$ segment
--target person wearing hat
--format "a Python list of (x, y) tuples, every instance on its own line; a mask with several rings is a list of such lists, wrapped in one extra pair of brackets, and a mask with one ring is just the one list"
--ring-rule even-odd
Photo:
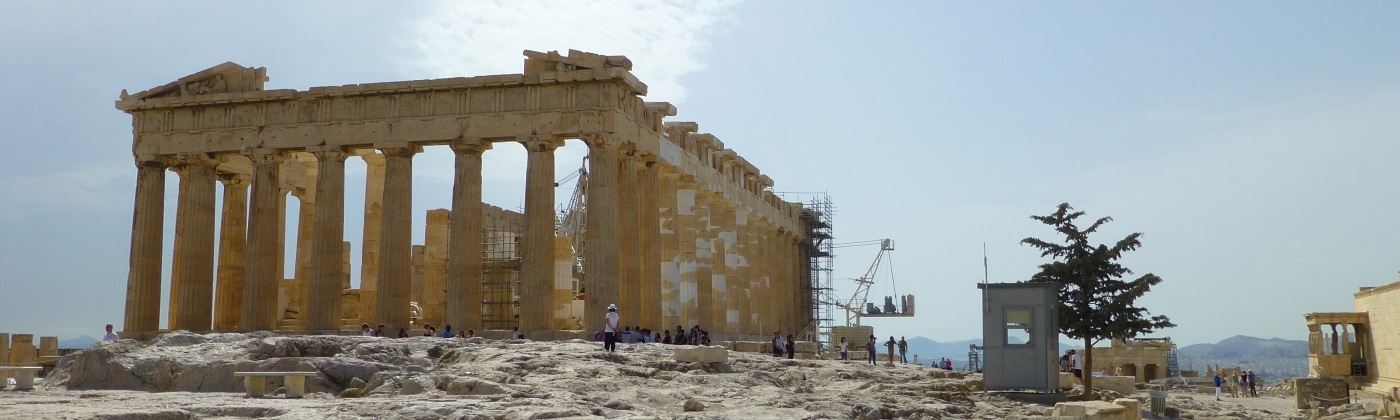
[(608, 307), (608, 311), (605, 317), (604, 339), (605, 343), (604, 350), (611, 352), (615, 352), (617, 339), (617, 334), (620, 323), (620, 316), (617, 312), (617, 306), (611, 303)]

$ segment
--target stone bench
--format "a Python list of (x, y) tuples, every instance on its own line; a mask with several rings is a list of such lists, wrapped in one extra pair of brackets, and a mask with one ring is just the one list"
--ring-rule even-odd
[(261, 397), (265, 395), (266, 377), (280, 376), (284, 378), (285, 397), (290, 398), (302, 398), (305, 393), (305, 378), (318, 376), (318, 372), (235, 372), (234, 377), (243, 377), (247, 397)]
[[(37, 374), (44, 368), (36, 366), (0, 366), (0, 372), (14, 372), (16, 383), (15, 390), (32, 390), (36, 373)], [(8, 385), (8, 381), (0, 382), (0, 390)], [(0, 375), (0, 380), (4, 379), (5, 375)]]

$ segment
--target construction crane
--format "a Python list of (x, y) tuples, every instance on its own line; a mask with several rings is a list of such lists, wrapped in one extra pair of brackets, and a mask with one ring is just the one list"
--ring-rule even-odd
[[(893, 273), (892, 260), (887, 254), (894, 249), (894, 242), (890, 239), (879, 240), (880, 249), (867, 272), (863, 277), (856, 279), (857, 287), (851, 298), (843, 302), (838, 300), (834, 303), (846, 311), (846, 326), (851, 327), (860, 326), (861, 317), (913, 317), (915, 312), (914, 299), (913, 295), (893, 296), (885, 296), (883, 305), (878, 306), (872, 302), (868, 302), (869, 293), (883, 262), (887, 262), (890, 267), (891, 277), (893, 283)], [(862, 245), (866, 243), (862, 242), (849, 245)], [(898, 304), (894, 301), (897, 296)]]

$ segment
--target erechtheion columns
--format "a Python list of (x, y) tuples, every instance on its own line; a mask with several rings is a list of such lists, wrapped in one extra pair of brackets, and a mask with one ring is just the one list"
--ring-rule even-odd
[[(625, 323), (657, 330), (696, 325), (720, 336), (764, 335), (766, 330), (802, 331), (812, 320), (812, 297), (802, 245), (806, 230), (802, 205), (782, 200), (771, 191), (773, 180), (696, 123), (663, 121), (677, 110), (665, 102), (643, 102), (648, 87), (633, 76), (628, 58), (571, 51), (566, 55), (525, 51), (524, 73), (265, 91), (266, 70), (225, 63), (136, 94), (122, 93), (116, 107), (132, 116), (136, 180), (124, 338), (146, 338), (162, 330), (221, 331), (279, 330), (303, 333), (339, 333), (366, 323), (394, 332), (425, 323), (482, 331), (518, 327), (533, 339), (589, 336), (600, 327), (608, 304), (618, 304)], [(450, 209), (429, 210), (425, 238), (413, 238), (414, 207), (413, 159), (427, 148), (446, 146), (456, 156)], [(522, 214), (482, 203), (482, 163), (496, 149), (521, 146), (528, 153)], [(556, 204), (555, 151), (571, 139), (589, 147), (584, 194), (575, 200), (584, 218), (575, 228), (564, 229)], [(346, 162), (357, 158), (366, 165), (363, 236), (347, 242), (346, 216)], [(350, 247), (359, 247), (360, 287), (349, 288)], [(299, 199), (296, 232), (286, 232), (287, 199)], [(174, 222), (173, 258), (164, 259), (163, 239)], [(166, 198), (167, 180), (178, 182), (178, 196)], [(285, 279), (283, 260), (296, 264), (295, 277)], [(175, 215), (165, 215), (167, 201), (175, 204)], [(169, 313), (162, 326), (162, 303)], [(161, 290), (166, 273), (171, 287)]]

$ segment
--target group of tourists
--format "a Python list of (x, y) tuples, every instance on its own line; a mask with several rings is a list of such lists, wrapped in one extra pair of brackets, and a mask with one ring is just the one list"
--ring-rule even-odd
[(1222, 387), (1227, 388), (1232, 398), (1247, 397), (1258, 397), (1256, 388), (1257, 378), (1251, 369), (1247, 371), (1238, 371), (1223, 378), (1218, 372), (1213, 378), (1214, 388), (1217, 401), (1221, 401), (1222, 393)]
[[(454, 338), (472, 338), (476, 336), (472, 329), (454, 332), (451, 325), (446, 325), (442, 333), (438, 333), (435, 327), (430, 324), (424, 324), (421, 336), (431, 337)], [(388, 337), (383, 334), (386, 327), (382, 324), (378, 325), (378, 328), (370, 328), (369, 324), (366, 323), (361, 325), (361, 336), (378, 337)], [(410, 336), (405, 329), (401, 328), (395, 338), (407, 338)]]
[(775, 330), (771, 341), (773, 356), (777, 357), (781, 357), (785, 354), (788, 359), (795, 359), (795, 343), (796, 341), (794, 335), (790, 334), (785, 337), (781, 335), (780, 331)]
[(682, 325), (677, 325), (673, 335), (672, 331), (663, 329), (662, 332), (655, 332), (650, 329), (639, 326), (623, 326), (616, 304), (609, 304), (604, 327), (595, 338), (604, 341), (604, 350), (612, 352), (616, 350), (616, 343), (652, 343), (686, 345), (700, 345), (707, 346), (712, 343), (708, 331), (701, 329), (699, 325), (693, 325), (688, 332)]
[(1083, 364), (1081, 356), (1077, 354), (1077, 350), (1071, 349), (1066, 352), (1059, 360), (1059, 371), (1073, 374), (1077, 382), (1083, 384)]

